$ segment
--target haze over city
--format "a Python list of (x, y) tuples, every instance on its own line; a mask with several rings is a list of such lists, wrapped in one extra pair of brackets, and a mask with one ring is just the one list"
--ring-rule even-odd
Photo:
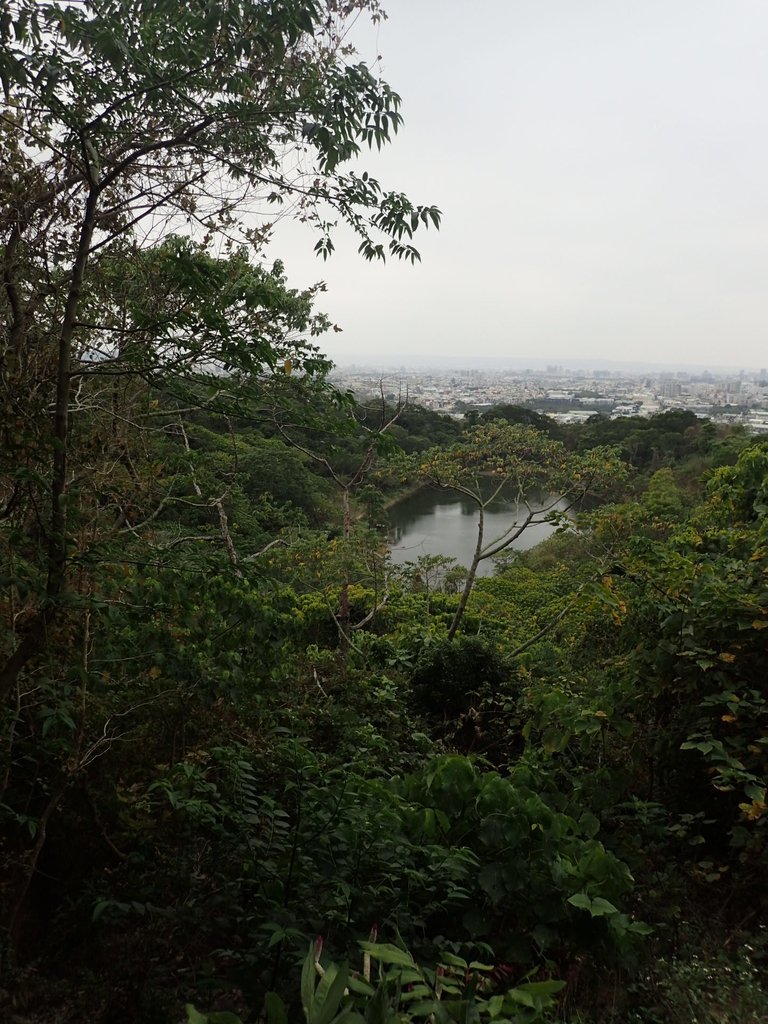
[(768, 240), (768, 5), (752, 0), (727, 5), (715, 0), (646, 0), (641, 5), (605, 0), (488, 0), (472, 6), (458, 0), (387, 0), (388, 19), (377, 28), (358, 24), (352, 42), (371, 65), (381, 53), (381, 73), (402, 96), (405, 124), (391, 147), (360, 160), (387, 188), (403, 189), (415, 202), (435, 203), (444, 213), (442, 229), (417, 236), (421, 265), (368, 264), (360, 260), (351, 233), (339, 235), (336, 254), (325, 264), (312, 255), (313, 240), (303, 225), (279, 224), (273, 249), (285, 262), (291, 283), (298, 286), (324, 278), (329, 290), (317, 302), (343, 330), (321, 339), (321, 347), (339, 363), (424, 365), (441, 360), (517, 359), (604, 364), (613, 359), (650, 365), (760, 367), (766, 363)]

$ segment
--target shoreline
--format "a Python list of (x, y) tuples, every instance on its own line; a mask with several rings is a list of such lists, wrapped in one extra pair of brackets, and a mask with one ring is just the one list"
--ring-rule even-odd
[(419, 482), (405, 487), (384, 502), (383, 508), (386, 513), (401, 501), (411, 496), (428, 487), (430, 485)]

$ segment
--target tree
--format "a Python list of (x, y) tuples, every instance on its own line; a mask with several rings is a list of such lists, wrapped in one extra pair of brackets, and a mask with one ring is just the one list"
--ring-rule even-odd
[[(377, 0), (357, 0), (341, 6), (332, 0), (202, 0), (180, 5), (170, 0), (10, 0), (0, 16), (0, 74), (5, 100), (0, 116), (5, 164), (0, 180), (2, 271), (0, 374), (8, 400), (2, 426), (7, 436), (28, 419), (47, 425), (33, 438), (37, 453), (33, 476), (12, 466), (5, 476), (11, 503), (28, 487), (45, 548), (40, 567), (42, 591), (16, 646), (0, 670), (0, 698), (8, 694), (26, 663), (42, 646), (66, 599), (74, 539), (70, 441), (76, 396), (86, 376), (104, 383), (139, 374), (156, 387), (169, 386), (180, 366), (227, 376), (235, 368), (252, 375), (285, 353), (275, 346), (274, 313), (287, 293), (278, 286), (255, 311), (235, 285), (213, 324), (202, 313), (187, 320), (185, 303), (154, 302), (148, 247), (160, 254), (164, 273), (189, 271), (185, 296), (196, 279), (210, 293), (212, 283), (233, 269), (213, 259), (213, 250), (246, 244), (258, 255), (269, 234), (268, 210), (288, 203), (293, 213), (320, 230), (315, 250), (325, 257), (333, 250), (332, 227), (343, 220), (357, 233), (363, 257), (419, 259), (410, 239), (419, 226), (439, 223), (440, 212), (383, 189), (369, 174), (339, 169), (364, 146), (387, 144), (400, 125), (399, 97), (363, 64), (349, 63), (343, 43), (346, 19), (364, 11), (379, 17)], [(150, 286), (138, 314), (123, 320), (124, 288), (143, 273)], [(234, 307), (252, 316), (252, 330), (232, 336), (230, 328)], [(314, 353), (298, 346), (288, 356), (299, 370), (306, 355), (311, 370)], [(203, 324), (205, 336), (218, 339), (213, 360), (195, 330)], [(169, 230), (188, 235), (172, 254)]]
[[(433, 449), (421, 456), (417, 464), (418, 476), (432, 485), (464, 495), (476, 504), (479, 515), (477, 541), (460, 601), (449, 628), (449, 640), (455, 636), (464, 615), (480, 563), (501, 553), (512, 545), (530, 525), (548, 521), (571, 510), (588, 494), (617, 481), (623, 472), (616, 452), (610, 448), (595, 448), (584, 455), (570, 454), (560, 442), (552, 440), (530, 426), (496, 421), (470, 429), (464, 440), (446, 449)], [(489, 504), (503, 495), (513, 500), (525, 511), (503, 534), (488, 541), (485, 535), (485, 512)], [(533, 504), (533, 492), (544, 496), (541, 503)]]
[(671, 468), (665, 467), (658, 470), (651, 476), (643, 502), (646, 511), (654, 519), (667, 524), (671, 528), (678, 522), (683, 513), (683, 503)]
[(733, 850), (730, 885), (751, 890), (765, 863), (768, 771), (766, 767), (768, 700), (765, 683), (768, 659), (765, 637), (768, 626), (768, 446), (762, 441), (743, 450), (735, 466), (721, 467), (708, 479), (705, 498), (681, 522), (673, 520), (651, 538), (636, 530), (626, 542), (616, 596), (629, 611), (621, 627), (620, 688), (628, 717), (637, 717), (639, 742), (630, 756), (636, 760), (635, 777), (647, 774), (648, 798), (709, 820), (696, 860), (725, 858), (727, 835)]
[(365, 484), (375, 467), (378, 455), (387, 448), (386, 434), (396, 422), (406, 402), (399, 398), (394, 407), (388, 407), (382, 392), (379, 408), (357, 406), (350, 393), (338, 404), (335, 417), (331, 420), (335, 440), (350, 436), (354, 438), (353, 450), (342, 459), (334, 459), (336, 445), (317, 447), (317, 417), (307, 399), (312, 392), (303, 391), (304, 407), (294, 405), (291, 410), (281, 403), (274, 404), (272, 414), (274, 427), (286, 444), (300, 452), (319, 466), (340, 493), (341, 505), (342, 578), (339, 599), (338, 617), (334, 615), (342, 644), (349, 645), (351, 632), (368, 624), (387, 599), (386, 591), (379, 596), (379, 577), (383, 575), (380, 554), (376, 550), (370, 554), (375, 567), (371, 573), (375, 587), (374, 607), (357, 623), (352, 623), (349, 597), (353, 560), (352, 537), (354, 517), (352, 499)]
[(490, 423), (496, 420), (503, 420), (512, 424), (518, 423), (533, 427), (550, 437), (557, 439), (563, 439), (564, 429), (551, 417), (545, 414), (538, 413), (534, 410), (525, 407), (512, 404), (503, 403), (492, 407), (478, 417), (480, 423)]

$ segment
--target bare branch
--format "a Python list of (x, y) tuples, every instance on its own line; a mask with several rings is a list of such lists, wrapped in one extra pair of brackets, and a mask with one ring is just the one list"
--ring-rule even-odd
[[(242, 578), (242, 574), (238, 564), (238, 557), (229, 531), (228, 518), (224, 509), (222, 498), (213, 498), (209, 504), (217, 510), (221, 535), (224, 542), (228, 558), (234, 570), (236, 576)], [(190, 469), (192, 476), (193, 486), (198, 497), (203, 499), (203, 493), (198, 483), (193, 464), (190, 460)], [(191, 450), (187, 433), (182, 420), (179, 416), (179, 425), (187, 452), (191, 457)]]

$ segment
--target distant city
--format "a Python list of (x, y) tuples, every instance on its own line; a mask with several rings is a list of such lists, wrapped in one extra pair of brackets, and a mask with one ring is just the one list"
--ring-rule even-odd
[(722, 423), (743, 425), (750, 434), (768, 434), (768, 369), (731, 371), (693, 368), (641, 371), (634, 367), (596, 369), (552, 364), (541, 367), (430, 368), (338, 366), (331, 375), (335, 383), (363, 399), (382, 394), (391, 402), (407, 395), (410, 402), (453, 417), (463, 417), (470, 411), (483, 412), (499, 403), (520, 405), (548, 415), (563, 423), (581, 422), (594, 415), (647, 417), (670, 410), (687, 410), (700, 417)]

